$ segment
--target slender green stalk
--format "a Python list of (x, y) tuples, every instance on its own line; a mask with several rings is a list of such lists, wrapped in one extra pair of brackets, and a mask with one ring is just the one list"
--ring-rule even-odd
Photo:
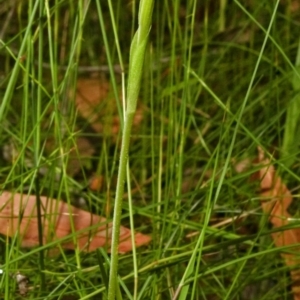
[[(105, 22), (103, 17), (103, 13), (100, 1), (96, 2), (99, 21), (101, 32), (107, 55), (106, 56), (107, 61), (110, 72), (110, 74), (114, 74), (112, 57), (110, 53), (111, 51), (107, 36), (107, 34), (105, 30)], [(119, 46), (118, 39), (115, 22), (112, 9), (111, 10), (112, 5), (109, 1), (110, 14), (112, 21), (116, 44), (120, 66), (123, 76), (124, 70), (124, 66), (122, 58), (121, 53), (119, 50)], [(117, 100), (119, 100), (119, 93), (117, 88), (117, 84), (114, 76), (111, 76), (111, 82), (114, 93), (114, 97), (115, 96)], [(121, 101), (116, 101), (118, 110), (120, 116), (122, 116), (120, 102)], [(123, 123), (123, 119), (121, 119), (121, 124)]]
[[(138, 283), (138, 269), (136, 255), (135, 239), (134, 234), (132, 234), (131, 238), (132, 244), (132, 254), (133, 260), (134, 280), (134, 294), (133, 299), (135, 300), (137, 299)], [(127, 162), (127, 180), (128, 196), (128, 200), (130, 215), (130, 227), (132, 231), (133, 232), (134, 232), (134, 225), (133, 212), (132, 197), (131, 192), (130, 173), (130, 169), (129, 162)]]
[(294, 98), (290, 102), (287, 109), (283, 142), (282, 150), (282, 154), (284, 161), (284, 163), (287, 168), (291, 166), (295, 162), (296, 156), (299, 150), (300, 117), (300, 93), (299, 95), (300, 83), (299, 75), (300, 69), (300, 42), (299, 40), (295, 69), (293, 72), (292, 80), (292, 85), (294, 90), (296, 94)]
[(0, 107), (0, 120), (2, 123), (4, 116), (4, 111), (9, 105), (9, 101), (11, 100), (16, 83), (18, 76), (19, 70), (22, 64), (22, 56), (23, 56), (25, 51), (24, 51), (27, 44), (27, 40), (31, 32), (31, 28), (32, 24), (34, 21), (35, 15), (39, 6), (39, 2), (37, 1), (36, 1), (31, 11), (31, 13), (26, 30), (24, 36), (23, 41), (20, 47), (16, 62), (12, 71), (9, 82), (8, 82), (6, 90), (1, 102)]
[(133, 39), (131, 46), (130, 55), (129, 74), (127, 90), (127, 103), (124, 126), (123, 130), (119, 169), (114, 212), (112, 234), (111, 257), (111, 265), (109, 277), (108, 300), (114, 300), (117, 280), (118, 260), (118, 250), (121, 218), (122, 202), (126, 172), (131, 129), (137, 103), (138, 94), (139, 94), (144, 58), (149, 32), (151, 27), (151, 23), (154, 1), (148, 0), (141, 0), (139, 11), (139, 27)]
[[(41, 128), (39, 119), (41, 114), (42, 91), (43, 71), (42, 65), (43, 59), (43, 46), (44, 42), (43, 33), (43, 23), (44, 5), (41, 1), (39, 11), (39, 41), (38, 64), (38, 70), (37, 79), (39, 84), (37, 86), (34, 82), (32, 88), (33, 92), (37, 88), (36, 95), (37, 93), (37, 97), (32, 97), (32, 119), (34, 131), (34, 139), (33, 143), (34, 147), (34, 159), (35, 171), (34, 176), (36, 191), (37, 218), (38, 222), (37, 226), (38, 230), (38, 235), (39, 245), (41, 249), (39, 253), (39, 263), (41, 283), (41, 290), (43, 291), (45, 288), (45, 277), (44, 272), (45, 268), (44, 257), (44, 250), (42, 249), (43, 243), (43, 221), (41, 204), (40, 197), (40, 188), (38, 170), (39, 170), (41, 133)], [(30, 48), (31, 42), (29, 46)]]

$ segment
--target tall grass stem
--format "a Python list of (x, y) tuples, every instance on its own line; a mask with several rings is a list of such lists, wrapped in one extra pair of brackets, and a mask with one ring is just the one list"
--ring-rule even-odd
[(127, 91), (127, 104), (123, 131), (122, 136), (122, 141), (120, 158), (115, 203), (113, 220), (111, 252), (111, 264), (109, 277), (108, 300), (114, 300), (117, 282), (118, 260), (118, 250), (121, 218), (122, 204), (128, 157), (128, 152), (132, 125), (134, 116), (136, 109), (138, 96), (140, 88), (143, 65), (145, 54), (151, 23), (154, 1), (148, 0), (141, 0), (139, 11), (139, 26), (131, 44), (130, 54), (129, 73)]

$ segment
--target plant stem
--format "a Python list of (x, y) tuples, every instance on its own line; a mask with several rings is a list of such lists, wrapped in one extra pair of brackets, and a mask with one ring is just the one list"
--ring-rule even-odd
[(300, 103), (299, 89), (300, 85), (299, 75), (300, 71), (300, 40), (298, 43), (297, 57), (296, 60), (295, 69), (293, 72), (292, 80), (292, 84), (295, 94), (294, 98), (290, 101), (287, 107), (284, 136), (283, 141), (282, 150), (282, 154), (283, 162), (287, 168), (291, 167), (295, 163), (296, 159), (299, 149), (299, 145), (298, 138), (300, 130), (300, 111), (299, 107)]
[(118, 251), (120, 228), (122, 204), (126, 171), (131, 130), (133, 120), (136, 109), (138, 94), (139, 94), (144, 58), (149, 32), (151, 27), (151, 23), (154, 1), (150, 0), (141, 0), (139, 11), (139, 27), (131, 43), (130, 58), (128, 83), (127, 90), (127, 104), (122, 139), (118, 177), (113, 220), (111, 254), (111, 265), (109, 277), (108, 300), (114, 300), (117, 280), (118, 260)]

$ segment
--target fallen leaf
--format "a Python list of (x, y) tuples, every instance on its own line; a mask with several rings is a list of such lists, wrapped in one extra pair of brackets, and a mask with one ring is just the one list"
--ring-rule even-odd
[[(80, 115), (89, 122), (90, 126), (94, 129), (95, 132), (104, 134), (107, 136), (114, 135), (118, 133), (120, 129), (120, 118), (118, 113), (117, 104), (111, 95), (109, 95), (110, 91), (110, 83), (104, 78), (81, 78), (77, 80), (76, 98), (76, 107)], [(143, 110), (138, 106), (133, 123), (136, 127), (140, 124), (143, 117)]]
[[(289, 220), (292, 216), (287, 211), (292, 201), (292, 195), (291, 193), (281, 179), (276, 173), (274, 166), (271, 163), (270, 159), (265, 157), (264, 151), (260, 148), (258, 148), (258, 161), (262, 166), (259, 172), (261, 195), (261, 205), (264, 212), (269, 215), (269, 220), (273, 225), (274, 228), (279, 228), (289, 224)], [(300, 257), (296, 253), (300, 253), (300, 246), (296, 247), (292, 247), (289, 251), (289, 253), (285, 252), (280, 252), (287, 266), (291, 268), (290, 274), (293, 283), (292, 288), (294, 300), (300, 300), (300, 271), (299, 267), (300, 263)], [(272, 234), (272, 236), (274, 243), (277, 247), (292, 246), (300, 243), (300, 229), (296, 228), (284, 230)]]
[(81, 116), (87, 120), (91, 125), (93, 129), (97, 132), (103, 132), (104, 125), (104, 121), (101, 117), (103, 113), (107, 116), (111, 115), (111, 111), (115, 105), (110, 101), (110, 105), (107, 107), (103, 107), (104, 102), (107, 98), (109, 91), (109, 86), (108, 82), (104, 79), (94, 78), (83, 78), (77, 80), (76, 101), (76, 107)]
[[(49, 242), (58, 241), (64, 249), (74, 249), (78, 248), (84, 251), (92, 251), (101, 247), (108, 247), (108, 251), (110, 251), (112, 228), (112, 222), (107, 222), (106, 218), (96, 215), (70, 205), (64, 202), (42, 196), (40, 196), (41, 204), (43, 228), (43, 243), (45, 244)], [(17, 233), (22, 247), (34, 247), (39, 245), (38, 238), (38, 229), (37, 209), (36, 204), (37, 200), (36, 196), (16, 193), (14, 194), (5, 190), (0, 197), (0, 233), (12, 237)], [(125, 227), (121, 226), (120, 231), (119, 253), (125, 253), (132, 250), (131, 237), (131, 230)], [(135, 233), (135, 243), (137, 247), (148, 244), (152, 237), (139, 233)], [(59, 242), (59, 240), (64, 238), (73, 233), (72, 227), (75, 233), (66, 240)]]

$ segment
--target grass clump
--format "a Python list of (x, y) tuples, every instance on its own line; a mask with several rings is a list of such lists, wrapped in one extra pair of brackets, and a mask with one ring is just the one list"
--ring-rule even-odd
[[(0, 3), (1, 24), (0, 41), (0, 98), (0, 149), (0, 178), (2, 190), (50, 196), (80, 206), (84, 198), (83, 208), (113, 220), (113, 210), (118, 206), (116, 216), (123, 225), (152, 236), (152, 242), (148, 245), (117, 257), (115, 249), (111, 255), (103, 249), (90, 253), (62, 250), (54, 257), (48, 254), (50, 246), (41, 242), (39, 247), (28, 249), (19, 248), (17, 235), (10, 237), (1, 234), (0, 263), (0, 296), (5, 299), (91, 299), (108, 297), (109, 286), (115, 286), (113, 298), (124, 299), (293, 299), (289, 272), (271, 238), (272, 229), (265, 214), (261, 211), (257, 183), (248, 180), (257, 169), (254, 165), (243, 173), (236, 172), (237, 163), (255, 158), (258, 145), (273, 155), (275, 165), (295, 196), (299, 180), (298, 109), (299, 49), (297, 1), (195, 1), (158, 1), (154, 3), (152, 19), (141, 34), (149, 39), (144, 45), (145, 59), (139, 58), (142, 65), (140, 93), (134, 95), (134, 105), (129, 104), (130, 88), (139, 90), (132, 79), (134, 48), (136, 30), (142, 26), (144, 18), (139, 19), (139, 5), (150, 1), (95, 1), (62, 1), (43, 2), (37, 1)], [(125, 193), (122, 198), (123, 180), (117, 181), (122, 134), (126, 129), (124, 117), (125, 106), (131, 114), (137, 109), (128, 147), (129, 164), (127, 169)], [(26, 296), (21, 296), (14, 276), (18, 271), (30, 279)], [(110, 277), (114, 258), (118, 263), (118, 276)], [(96, 190), (90, 189), (90, 182), (95, 176), (101, 182)], [(98, 81), (89, 89), (83, 80)], [(79, 99), (84, 99), (86, 106), (80, 106)], [(93, 117), (99, 110), (99, 119)]]

